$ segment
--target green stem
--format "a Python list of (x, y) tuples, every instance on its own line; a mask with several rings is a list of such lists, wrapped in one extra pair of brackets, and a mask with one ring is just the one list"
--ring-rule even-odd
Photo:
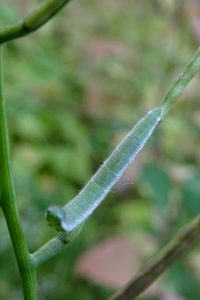
[[(0, 173), (1, 195), (1, 205), (7, 224), (15, 254), (19, 269), (23, 287), (24, 295), (24, 300), (37, 300), (36, 281), (35, 271), (31, 256), (29, 254), (28, 250), (21, 225), (19, 216), (15, 202), (15, 196), (11, 172), (9, 148), (8, 133), (6, 116), (4, 99), (3, 94), (2, 62), (2, 53), (0, 53)], [(0, 47), (0, 52), (2, 52), (2, 47)]]
[(35, 252), (32, 255), (33, 260), (35, 267), (37, 267), (44, 263), (55, 256), (62, 252), (76, 237), (79, 234), (83, 227), (83, 224), (82, 224), (73, 231), (69, 233), (65, 233), (63, 232), (59, 234), (58, 235), (58, 236), (50, 240)]
[(48, 21), (70, 1), (71, 0), (50, 0), (46, 2), (41, 4), (34, 10), (27, 15), (23, 20), (18, 23), (0, 30), (0, 44), (2, 44), (8, 41), (25, 36), (33, 32), (42, 26)]
[(178, 260), (180, 259), (188, 253), (189, 253), (194, 246), (200, 239), (200, 214), (198, 217), (188, 224), (183, 227), (169, 243), (169, 244), (160, 251), (152, 260), (147, 263), (125, 287), (110, 298), (110, 300), (132, 300), (136, 298), (152, 284), (155, 280)]
[(39, 267), (42, 264), (59, 254), (64, 250), (69, 243), (70, 242), (66, 239), (65, 234), (59, 234), (58, 236), (50, 240), (35, 252), (32, 255), (33, 260), (35, 267)]
[(161, 103), (162, 108), (163, 106), (164, 114), (162, 115), (165, 115), (171, 107), (177, 100), (177, 99), (182, 93), (185, 88), (188, 84), (193, 78), (195, 76), (200, 72), (200, 48), (198, 48), (198, 49), (189, 62), (186, 66), (182, 73), (181, 73), (179, 77), (172, 86), (166, 94), (162, 102)]
[[(169, 90), (161, 103), (160, 107), (162, 108), (162, 117), (164, 118), (166, 114), (171, 107), (177, 100), (178, 96), (182, 93), (184, 89), (190, 81), (200, 70), (200, 47), (187, 65), (182, 73)], [(32, 255), (34, 255), (37, 262), (36, 263), (37, 266), (41, 264), (45, 261), (57, 254), (59, 251), (60, 253), (61, 248), (64, 249), (64, 246), (60, 244), (60, 242), (59, 238), (56, 238), (48, 242), (36, 252)], [(45, 255), (47, 255), (46, 259)]]

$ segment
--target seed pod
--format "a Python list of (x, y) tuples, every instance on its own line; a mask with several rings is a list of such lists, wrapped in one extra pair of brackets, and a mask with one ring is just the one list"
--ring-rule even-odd
[[(145, 115), (133, 128), (101, 166), (94, 176), (89, 181), (76, 197), (72, 199), (69, 203), (62, 208), (64, 213), (60, 214), (60, 210), (50, 207), (51, 216), (51, 224), (55, 227), (53, 223), (55, 223), (57, 228), (69, 232), (71, 231), (86, 220), (103, 200), (107, 194), (126, 169), (143, 147), (146, 142), (149, 138), (162, 117), (163, 112), (161, 107), (157, 107)], [(60, 224), (58, 227), (58, 220), (60, 220)], [(59, 216), (56, 214), (59, 210)], [(52, 221), (55, 217), (55, 222)], [(47, 212), (47, 218), (48, 216), (48, 210)]]

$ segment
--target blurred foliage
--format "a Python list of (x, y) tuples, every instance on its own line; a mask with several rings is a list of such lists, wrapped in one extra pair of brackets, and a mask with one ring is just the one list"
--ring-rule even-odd
[[(105, 1), (79, 0), (70, 3), (63, 12), (38, 32), (28, 37), (9, 43), (5, 50), (5, 92), (12, 149), (12, 162), (17, 198), (25, 232), (30, 249), (34, 251), (54, 234), (45, 221), (45, 210), (51, 203), (64, 204), (78, 192), (132, 125), (148, 110), (159, 103), (165, 92), (198, 46), (198, 39), (192, 27), (193, 15), (188, 13), (190, 6), (183, 1), (142, 0), (138, 1)], [(200, 190), (199, 159), (200, 115), (198, 111), (200, 91), (196, 78), (186, 90), (179, 103), (163, 122), (138, 160), (138, 165), (134, 164), (119, 182), (96, 213), (86, 225), (82, 233), (63, 254), (41, 267), (38, 273), (40, 299), (57, 300), (72, 299), (90, 300), (97, 299), (105, 299), (111, 294), (112, 290), (80, 278), (74, 273), (76, 261), (84, 251), (99, 241), (114, 235), (122, 234), (130, 237), (134, 241), (141, 233), (154, 237), (158, 248), (165, 244), (178, 228), (200, 212)], [(198, 280), (197, 264), (192, 266), (187, 258), (177, 264), (159, 282), (159, 294), (155, 296), (143, 296), (142, 300), (165, 299), (161, 296), (173, 291), (183, 299), (198, 300), (200, 295)], [(3, 216), (0, 220), (0, 263), (0, 300), (22, 299), (19, 278)], [(28, 11), (33, 4), (43, 1), (9, 0), (0, 3), (0, 17), (2, 26), (16, 21)], [(191, 6), (196, 1), (190, 1)]]

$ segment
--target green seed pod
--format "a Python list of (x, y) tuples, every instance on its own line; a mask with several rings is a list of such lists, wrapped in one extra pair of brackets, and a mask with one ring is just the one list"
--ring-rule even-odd
[(161, 107), (157, 107), (145, 115), (133, 128), (112, 153), (108, 159), (103, 163), (97, 172), (89, 181), (77, 196), (73, 199), (65, 206), (58, 211), (58, 207), (51, 207), (51, 211), (47, 211), (47, 218), (51, 220), (51, 224), (59, 230), (63, 230), (69, 232), (73, 230), (87, 219), (102, 201), (113, 186), (122, 175), (125, 170), (140, 151), (153, 132), (155, 128), (162, 118), (163, 111)]

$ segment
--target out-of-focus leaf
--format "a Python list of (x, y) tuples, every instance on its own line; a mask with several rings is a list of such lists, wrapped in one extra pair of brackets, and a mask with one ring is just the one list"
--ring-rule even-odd
[(186, 181), (184, 183), (182, 186), (181, 190), (182, 192), (182, 204), (188, 214), (192, 217), (196, 216), (200, 211), (200, 175), (199, 173), (197, 174)]
[(135, 232), (136, 233), (138, 231), (140, 235), (142, 229), (143, 230), (151, 227), (151, 216), (150, 207), (149, 203), (145, 203), (142, 199), (135, 198), (137, 199), (131, 199), (130, 197), (129, 201), (124, 202), (120, 203), (113, 208), (114, 211), (117, 219), (118, 219), (120, 223), (120, 227), (121, 227), (123, 231), (131, 233)]
[(11, 7), (3, 3), (0, 3), (0, 9), (1, 23), (3, 20), (4, 24), (5, 25), (6, 25), (10, 23), (15, 22), (19, 16), (19, 15), (17, 11), (16, 7)]
[(48, 170), (52, 170), (58, 175), (62, 177), (67, 178), (81, 184), (85, 183), (88, 178), (90, 174), (90, 162), (89, 157), (87, 152), (84, 148), (78, 147), (75, 148), (71, 147), (56, 146), (51, 145), (51, 146), (42, 148), (43, 166)]
[(200, 287), (198, 283), (198, 278), (195, 278), (194, 273), (184, 262), (179, 262), (169, 270), (168, 274), (167, 274), (170, 281), (177, 293), (189, 300), (190, 299), (195, 300), (199, 300), (200, 291)]
[(140, 178), (142, 187), (142, 193), (145, 193), (147, 197), (149, 197), (158, 208), (162, 210), (167, 206), (169, 199), (170, 192), (172, 187), (172, 183), (169, 176), (168, 175), (164, 170), (157, 166), (152, 164), (150, 164), (145, 166), (142, 173)]

